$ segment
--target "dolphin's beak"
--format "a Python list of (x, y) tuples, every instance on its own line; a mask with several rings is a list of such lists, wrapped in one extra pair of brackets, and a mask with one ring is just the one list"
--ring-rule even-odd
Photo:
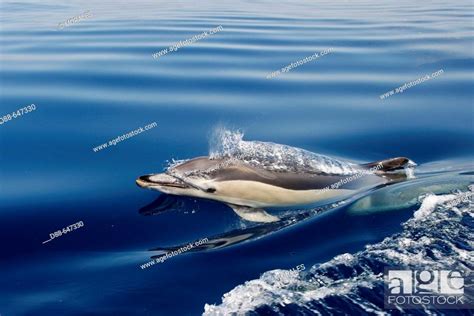
[(190, 187), (187, 184), (180, 180), (165, 173), (160, 174), (143, 175), (136, 179), (137, 185), (143, 188), (162, 187), (188, 188)]

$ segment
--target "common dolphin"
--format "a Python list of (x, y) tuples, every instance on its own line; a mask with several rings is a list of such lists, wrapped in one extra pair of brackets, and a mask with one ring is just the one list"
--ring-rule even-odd
[[(345, 164), (351, 168), (342, 169), (339, 173), (334, 171), (330, 172), (312, 169), (306, 172), (292, 168), (273, 170), (258, 164), (229, 157), (220, 157), (214, 158), (205, 156), (192, 159), (172, 166), (164, 173), (144, 175), (139, 177), (136, 181), (137, 185), (144, 188), (160, 191), (168, 194), (203, 198), (220, 201), (229, 205), (239, 216), (248, 221), (263, 222), (270, 222), (279, 221), (278, 217), (269, 214), (261, 208), (292, 206), (308, 204), (352, 194), (364, 187), (380, 185), (392, 181), (391, 173), (396, 170), (414, 166), (413, 162), (407, 158), (400, 157), (364, 164)], [(323, 156), (326, 160), (332, 158)], [(364, 176), (357, 177), (357, 173)]]

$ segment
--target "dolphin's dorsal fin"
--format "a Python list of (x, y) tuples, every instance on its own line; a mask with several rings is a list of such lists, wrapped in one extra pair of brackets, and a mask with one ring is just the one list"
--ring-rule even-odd
[(377, 171), (387, 172), (416, 166), (416, 163), (405, 157), (399, 157), (395, 158), (392, 158), (373, 162), (361, 165), (362, 167), (367, 169), (374, 168), (378, 166), (380, 166)]
[(228, 204), (234, 211), (237, 215), (245, 220), (253, 222), (264, 222), (266, 223), (279, 221), (280, 219), (278, 217), (268, 214), (265, 210), (258, 208), (254, 208), (243, 206), (236, 205), (232, 204)]

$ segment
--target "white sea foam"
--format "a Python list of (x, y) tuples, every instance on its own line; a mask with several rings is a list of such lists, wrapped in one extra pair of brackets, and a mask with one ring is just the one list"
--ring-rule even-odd
[(243, 140), (244, 134), (239, 131), (232, 131), (222, 128), (217, 128), (211, 137), (209, 155), (211, 159), (224, 158), (232, 158), (255, 166), (274, 171), (287, 171), (307, 173), (317, 173), (352, 175), (360, 172), (360, 168), (355, 164), (338, 160), (333, 158), (318, 154), (302, 149), (270, 142), (248, 141)]
[[(267, 271), (258, 279), (245, 282), (224, 295), (220, 305), (205, 304), (203, 315), (243, 315), (263, 307), (281, 315), (286, 313), (281, 311), (287, 304), (292, 304), (292, 310), (303, 311), (318, 314), (331, 313), (335, 307), (348, 309), (352, 308), (361, 309), (368, 313), (378, 315), (388, 315), (378, 299), (370, 300), (378, 295), (383, 295), (383, 266), (391, 266), (420, 267), (437, 269), (453, 266), (468, 270), (470, 263), (474, 261), (474, 255), (467, 245), (463, 247), (455, 241), (459, 234), (467, 235), (468, 243), (474, 237), (470, 227), (465, 225), (462, 219), (473, 215), (467, 200), (462, 198), (466, 193), (458, 192), (453, 194), (439, 195), (426, 195), (421, 197), (422, 203), (411, 219), (404, 223), (402, 232), (386, 238), (382, 242), (367, 246), (365, 250), (352, 254), (342, 254), (325, 263), (313, 266), (309, 274), (301, 273), (287, 273), (283, 275), (282, 270)], [(317, 279), (319, 284), (311, 283), (310, 279)], [(345, 306), (335, 306), (330, 304), (345, 304)], [(374, 293), (369, 296), (363, 293)], [(283, 283), (278, 281), (285, 278)]]
[(422, 204), (418, 210), (414, 213), (414, 220), (421, 220), (427, 217), (430, 213), (434, 211), (437, 205), (445, 202), (454, 200), (457, 196), (453, 194), (444, 195), (442, 196), (438, 196), (433, 194), (429, 194), (423, 198), (423, 200)]

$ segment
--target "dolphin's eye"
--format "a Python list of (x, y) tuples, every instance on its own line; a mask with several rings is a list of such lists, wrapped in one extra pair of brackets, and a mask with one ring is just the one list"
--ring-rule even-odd
[(214, 188), (209, 188), (205, 191), (209, 193), (213, 193), (217, 190)]

